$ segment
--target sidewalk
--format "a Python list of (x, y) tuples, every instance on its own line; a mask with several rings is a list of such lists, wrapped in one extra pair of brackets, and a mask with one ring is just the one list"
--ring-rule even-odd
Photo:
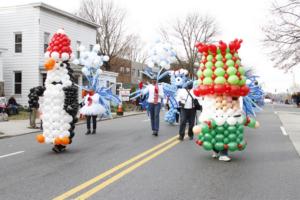
[[(9, 120), (11, 121), (0, 122), (0, 139), (22, 135), (27, 134), (34, 133), (36, 133), (43, 132), (39, 129), (34, 129), (28, 128), (29, 124), (29, 120)], [(136, 115), (145, 114), (145, 112), (138, 112), (132, 111), (134, 112), (124, 112), (124, 115), (122, 116), (117, 116), (116, 113), (113, 113), (113, 119), (130, 116)], [(76, 125), (84, 124), (85, 122), (85, 120), (80, 120)], [(98, 121), (110, 120), (112, 118), (106, 118), (104, 119), (98, 119)], [(37, 120), (37, 126), (40, 126), (39, 120)]]
[(299, 111), (293, 112), (280, 111), (276, 113), (279, 117), (281, 121), (283, 126), (292, 142), (294, 146), (297, 151), (299, 156), (300, 156), (300, 113)]

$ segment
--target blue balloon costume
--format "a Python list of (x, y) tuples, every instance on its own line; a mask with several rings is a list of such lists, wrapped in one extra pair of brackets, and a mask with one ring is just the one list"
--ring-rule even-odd
[[(84, 91), (93, 91), (96, 95), (97, 98), (95, 103), (100, 105), (102, 107), (94, 107), (98, 110), (91, 111), (97, 115), (100, 115), (101, 118), (106, 117), (111, 117), (111, 110), (110, 105), (111, 103), (116, 106), (122, 103), (119, 96), (113, 94), (111, 89), (100, 85), (100, 77), (103, 72), (100, 68), (103, 64), (109, 60), (109, 56), (98, 55), (100, 46), (96, 44), (91, 52), (84, 52), (84, 50), (81, 51), (80, 59), (74, 61), (74, 64), (78, 64), (83, 65), (82, 72), (87, 79), (88, 85), (82, 86), (78, 86)], [(85, 112), (84, 107), (80, 110), (84, 113)]]

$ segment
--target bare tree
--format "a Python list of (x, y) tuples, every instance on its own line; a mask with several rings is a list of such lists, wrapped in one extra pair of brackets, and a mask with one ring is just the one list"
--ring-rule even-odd
[(194, 65), (197, 60), (198, 56), (198, 52), (195, 46), (196, 42), (201, 42), (205, 43), (212, 42), (213, 38), (217, 35), (218, 29), (216, 23), (214, 19), (208, 16), (202, 16), (198, 13), (190, 13), (184, 18), (179, 18), (172, 24), (168, 26), (162, 27), (160, 28), (160, 32), (164, 40), (170, 43), (174, 46), (182, 47), (183, 51), (178, 53), (177, 58), (178, 63), (183, 67), (186, 66), (190, 74), (190, 75), (194, 74)]
[(144, 48), (145, 47), (145, 43), (141, 40), (140, 36), (136, 35), (132, 35), (132, 39), (127, 52), (127, 56), (126, 54), (125, 57), (126, 58), (132, 61), (138, 62), (144, 64), (145, 64), (146, 60), (148, 57), (148, 55)]
[[(130, 43), (134, 40), (135, 36), (130, 34), (126, 34), (125, 22), (126, 16), (126, 12), (122, 9), (117, 6), (113, 1), (107, 0), (81, 0), (80, 7), (76, 14), (81, 17), (100, 25), (97, 32), (96, 42), (100, 45), (100, 50), (102, 54), (108, 55), (112, 60), (116, 57), (124, 57), (130, 50)], [(110, 62), (106, 66), (106, 70), (110, 70)]]
[(265, 33), (264, 45), (271, 50), (270, 54), (271, 56), (271, 60), (275, 62), (275, 67), (280, 69), (289, 70), (299, 63), (300, 59), (300, 0), (289, 0), (284, 4), (280, 5), (275, 1), (272, 5), (271, 13), (275, 16), (268, 26), (262, 29)]

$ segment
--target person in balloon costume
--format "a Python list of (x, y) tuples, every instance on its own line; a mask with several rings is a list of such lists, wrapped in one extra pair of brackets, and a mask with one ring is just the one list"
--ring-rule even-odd
[(231, 159), (228, 154), (228, 152), (241, 151), (245, 149), (247, 144), (244, 135), (244, 126), (255, 128), (259, 127), (259, 123), (254, 118), (247, 116), (243, 110), (242, 98), (248, 94), (250, 90), (246, 84), (245, 69), (241, 64), (241, 60), (238, 54), (242, 40), (236, 39), (228, 44), (227, 44), (220, 40), (219, 45), (198, 43), (196, 46), (202, 55), (202, 58), (199, 70), (197, 72), (198, 79), (195, 86), (194, 93), (197, 96), (202, 96), (203, 98), (202, 104), (203, 110), (199, 118), (199, 125), (194, 126), (193, 130), (198, 136), (196, 143), (208, 151), (213, 151), (213, 157), (223, 161), (230, 161)]
[[(100, 68), (103, 64), (109, 60), (109, 57), (104, 55), (98, 55), (99, 49), (100, 51), (100, 47), (97, 43), (90, 52), (84, 51), (84, 47), (80, 47), (81, 54), (80, 55), (80, 59), (76, 59), (73, 63), (83, 65), (82, 72), (88, 81), (88, 85), (80, 86), (82, 90), (82, 94), (83, 98), (82, 107), (80, 110), (80, 114), (85, 116), (87, 120), (87, 130), (86, 135), (92, 134), (96, 134), (97, 122), (97, 116), (104, 117), (111, 117), (110, 106), (110, 102), (115, 105), (119, 105), (121, 102), (120, 98), (112, 93), (111, 88), (107, 88), (100, 85), (100, 77), (103, 72)], [(91, 132), (91, 121), (92, 125), (93, 130)]]
[(54, 145), (52, 149), (55, 152), (61, 152), (65, 150), (66, 146), (72, 143), (72, 139), (75, 135), (74, 131), (77, 120), (78, 104), (78, 89), (75, 85), (75, 80), (73, 76), (73, 71), (70, 67), (69, 61), (73, 60), (74, 56), (72, 53), (71, 42), (63, 29), (59, 29), (53, 36), (46, 51), (45, 56), (47, 60), (44, 66), (47, 72), (47, 77), (45, 81), (45, 88), (38, 88), (31, 90), (35, 93), (34, 98), (37, 95), (43, 96), (44, 99), (40, 106), (40, 108), (43, 114), (41, 118), (43, 122), (43, 133), (36, 136), (37, 142), (50, 144)]

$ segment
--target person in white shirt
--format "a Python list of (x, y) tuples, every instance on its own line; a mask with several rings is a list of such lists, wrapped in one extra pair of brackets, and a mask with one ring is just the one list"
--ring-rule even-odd
[(176, 98), (181, 108), (180, 114), (180, 116), (179, 138), (178, 139), (182, 141), (184, 139), (185, 133), (186, 123), (188, 122), (189, 124), (188, 135), (191, 141), (193, 138), (193, 131), (192, 131), (195, 121), (196, 114), (196, 110), (195, 106), (193, 102), (193, 99), (198, 99), (194, 94), (192, 87), (194, 85), (190, 84), (186, 87), (188, 88), (183, 88), (179, 89)]
[(161, 107), (161, 103), (164, 96), (163, 89), (162, 85), (158, 85), (157, 80), (156, 82), (156, 77), (153, 77), (150, 84), (144, 89), (143, 94), (149, 94), (148, 99), (150, 116), (151, 122), (151, 126), (153, 133), (154, 136), (158, 136), (159, 126), (159, 116)]

